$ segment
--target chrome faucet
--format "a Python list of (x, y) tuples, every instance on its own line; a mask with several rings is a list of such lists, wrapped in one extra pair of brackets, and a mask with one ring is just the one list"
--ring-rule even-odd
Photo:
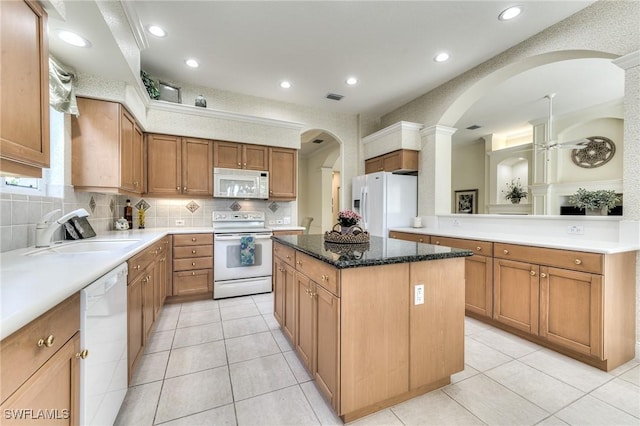
[(50, 245), (52, 236), (57, 229), (68, 220), (74, 217), (86, 217), (90, 215), (85, 209), (81, 208), (64, 215), (56, 221), (49, 223), (49, 222), (54, 215), (62, 210), (57, 209), (48, 213), (40, 220), (36, 226), (36, 247), (49, 247)]

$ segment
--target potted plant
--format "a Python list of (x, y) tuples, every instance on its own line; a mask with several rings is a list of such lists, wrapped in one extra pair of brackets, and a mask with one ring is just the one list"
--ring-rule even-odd
[(357, 213), (351, 210), (343, 210), (338, 213), (338, 222), (341, 227), (342, 234), (348, 233), (350, 228), (356, 225), (360, 221), (362, 217)]
[(524, 191), (519, 178), (517, 180), (513, 179), (511, 182), (506, 184), (507, 188), (506, 191), (502, 191), (505, 195), (506, 199), (511, 201), (511, 203), (515, 204), (519, 204), (522, 198), (527, 198), (528, 192)]
[(620, 201), (620, 197), (612, 190), (603, 190), (589, 191), (583, 188), (579, 188), (576, 193), (569, 197), (569, 204), (578, 208), (585, 209), (587, 215), (606, 215)]

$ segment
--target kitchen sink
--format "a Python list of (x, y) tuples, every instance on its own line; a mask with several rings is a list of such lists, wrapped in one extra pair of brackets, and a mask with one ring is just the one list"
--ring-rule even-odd
[(50, 246), (50, 247), (35, 249), (24, 254), (28, 256), (44, 255), (63, 254), (74, 254), (87, 253), (106, 252), (120, 249), (129, 246), (138, 242), (140, 240), (134, 239), (119, 239), (117, 240), (84, 240), (58, 244)]

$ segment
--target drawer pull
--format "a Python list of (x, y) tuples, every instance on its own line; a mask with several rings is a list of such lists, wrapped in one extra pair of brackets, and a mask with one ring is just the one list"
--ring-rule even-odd
[(535, 276), (536, 274), (536, 272), (532, 270), (531, 269), (530, 274), (531, 276)]
[(326, 281), (324, 282), (328, 281), (329, 277), (328, 276), (323, 274), (321, 277), (322, 281)]
[(540, 276), (542, 278), (546, 278), (547, 276), (547, 274), (545, 273), (541, 273)]
[(194, 242), (197, 240), (196, 237), (192, 237), (191, 241)]
[(139, 265), (137, 265), (131, 269), (136, 269), (134, 270), (139, 271), (141, 267), (141, 265), (137, 264)]
[(310, 292), (309, 294), (310, 298), (314, 298), (313, 297), (317, 296), (317, 293), (313, 292)]
[(302, 264), (303, 263), (299, 260), (295, 262), (297, 263), (296, 264), (301, 266)]
[(576, 259), (575, 262), (576, 265), (580, 265), (582, 264), (582, 260), (580, 259)]
[(285, 272), (285, 269), (283, 268), (279, 268), (277, 269), (281, 272)]
[(506, 256), (507, 255), (509, 254), (509, 250), (505, 250), (507, 249), (503, 250), (503, 252)]
[(44, 347), (42, 346), (48, 347), (48, 348), (53, 346), (55, 341), (55, 339), (53, 335), (49, 335), (46, 339), (39, 339), (37, 343), (38, 347)]
[(192, 250), (192, 254), (196, 254), (196, 250)]
[(482, 247), (478, 246), (476, 247), (476, 251), (481, 251), (482, 249)]
[(142, 280), (142, 282), (146, 284), (147, 283), (148, 283), (150, 278), (149, 276), (145, 276)]
[(194, 272), (193, 271), (191, 275), (194, 276), (197, 274)]
[(196, 262), (192, 262), (192, 266), (196, 266)]
[(305, 288), (305, 292), (308, 296), (310, 292), (311, 291), (307, 288)]
[(435, 245), (440, 245), (440, 241), (436, 240), (438, 241), (435, 241)]
[(423, 238), (419, 238), (419, 242), (422, 243), (423, 242)]
[(78, 358), (85, 359), (88, 357), (89, 353), (90, 352), (86, 349), (85, 349), (80, 352), (75, 354), (75, 356), (78, 360)]
[(286, 255), (286, 256), (287, 259), (291, 259), (291, 256), (290, 255)]

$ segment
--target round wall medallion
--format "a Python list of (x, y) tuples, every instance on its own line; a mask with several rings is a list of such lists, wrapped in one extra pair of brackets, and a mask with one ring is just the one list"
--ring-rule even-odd
[(582, 142), (578, 145), (583, 145), (585, 148), (573, 149), (571, 153), (572, 162), (578, 166), (584, 168), (594, 168), (599, 167), (607, 163), (614, 156), (616, 149), (613, 141), (605, 137), (597, 136), (587, 137), (588, 142)]

